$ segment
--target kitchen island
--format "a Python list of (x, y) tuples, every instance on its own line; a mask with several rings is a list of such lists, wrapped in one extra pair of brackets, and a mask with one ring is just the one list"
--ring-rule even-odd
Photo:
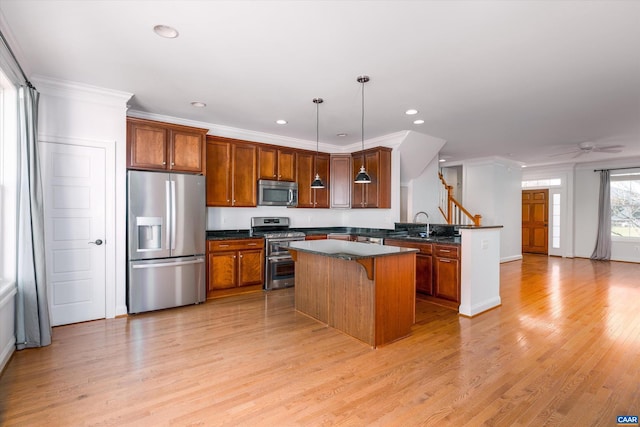
[(415, 320), (415, 249), (377, 245), (337, 240), (313, 240), (290, 243), (289, 249), (295, 262), (295, 309), (374, 347), (394, 341), (408, 335)]

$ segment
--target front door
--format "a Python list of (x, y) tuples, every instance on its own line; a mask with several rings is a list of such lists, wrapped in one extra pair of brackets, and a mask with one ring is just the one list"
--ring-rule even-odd
[(44, 199), (46, 264), (49, 304), (53, 326), (105, 318), (106, 287), (105, 270), (106, 254), (105, 245), (112, 242), (105, 242), (105, 179), (106, 157), (105, 148), (54, 143), (41, 143)]
[(538, 190), (522, 190), (522, 252), (527, 253), (548, 254), (548, 197), (549, 193), (548, 189), (542, 189)]

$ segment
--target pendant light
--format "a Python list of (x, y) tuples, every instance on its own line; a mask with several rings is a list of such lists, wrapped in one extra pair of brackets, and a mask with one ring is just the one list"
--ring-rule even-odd
[(371, 183), (371, 177), (367, 173), (365, 167), (364, 141), (364, 84), (370, 80), (369, 76), (363, 75), (358, 77), (357, 76), (357, 81), (362, 84), (362, 119), (361, 124), (362, 146), (362, 165), (359, 172), (356, 177), (354, 182), (359, 183), (366, 184)]
[(322, 98), (314, 98), (313, 101), (316, 105), (316, 155), (314, 159), (314, 162), (316, 166), (316, 171), (315, 178), (311, 184), (312, 189), (316, 188), (317, 189), (325, 188), (325, 186), (319, 175), (317, 167), (317, 159), (319, 148), (319, 104), (324, 102)]

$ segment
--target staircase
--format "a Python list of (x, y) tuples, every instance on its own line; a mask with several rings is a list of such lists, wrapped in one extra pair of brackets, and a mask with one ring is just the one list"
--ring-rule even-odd
[(480, 226), (481, 220), (481, 215), (471, 215), (453, 196), (453, 187), (447, 184), (442, 174), (439, 171), (438, 175), (443, 186), (440, 191), (439, 204), (439, 209), (448, 224)]

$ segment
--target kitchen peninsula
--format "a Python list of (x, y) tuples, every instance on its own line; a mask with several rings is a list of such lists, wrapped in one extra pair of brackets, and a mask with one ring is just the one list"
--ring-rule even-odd
[(297, 310), (362, 341), (374, 347), (394, 341), (408, 335), (415, 320), (415, 257), (416, 249), (377, 245), (337, 240), (313, 240), (290, 243), (289, 249), (296, 264), (295, 287), (295, 304)]

